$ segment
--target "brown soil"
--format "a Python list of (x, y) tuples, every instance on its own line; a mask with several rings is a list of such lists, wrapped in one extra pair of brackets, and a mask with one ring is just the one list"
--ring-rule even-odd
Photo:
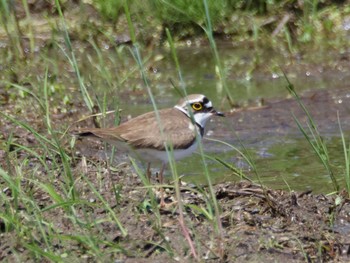
[[(310, 192), (298, 193), (266, 189), (248, 182), (228, 183), (215, 185), (215, 193), (220, 209), (219, 217), (221, 226), (217, 227), (217, 217), (208, 218), (202, 209), (209, 210), (212, 203), (208, 197), (208, 189), (192, 189), (188, 186), (181, 186), (181, 201), (184, 206), (184, 221), (180, 220), (181, 215), (172, 190), (166, 192), (166, 203), (175, 202), (165, 209), (158, 210), (152, 203), (150, 196), (139, 178), (127, 163), (110, 166), (101, 158), (90, 158), (86, 161), (84, 157), (72, 153), (75, 189), (79, 199), (87, 202), (92, 205), (81, 204), (75, 205), (77, 216), (83, 221), (90, 219), (98, 223), (79, 228), (61, 207), (50, 209), (42, 213), (43, 220), (51, 227), (51, 233), (70, 236), (95, 236), (98, 244), (98, 253), (92, 254), (84, 243), (77, 239), (54, 239), (52, 248), (57, 255), (65, 255), (64, 261), (72, 260), (92, 262), (96, 261), (135, 262), (195, 262), (186, 234), (187, 230), (199, 260), (209, 262), (350, 262), (350, 201), (346, 193), (336, 196), (314, 195)], [(36, 261), (33, 255), (23, 244), (25, 240), (14, 229), (6, 230), (4, 222), (0, 219), (0, 260), (13, 261)], [(11, 144), (8, 152), (4, 148), (0, 152), (2, 167), (14, 175), (14, 162), (13, 152), (17, 161), (26, 158), (30, 165), (22, 167), (24, 174), (33, 175), (32, 169), (39, 163), (33, 156)], [(10, 121), (2, 119), (2, 137), (7, 140), (12, 133), (16, 143), (33, 147), (39, 144), (31, 133), (15, 127)], [(38, 185), (24, 178), (22, 182), (23, 191), (31, 191), (38, 206), (43, 209), (55, 203), (51, 197)], [(64, 196), (61, 185), (66, 182), (61, 171), (56, 171), (54, 180), (48, 178), (44, 169), (40, 167), (37, 171), (35, 180), (52, 184)], [(111, 212), (106, 208), (87, 182), (90, 182), (109, 205), (127, 231), (124, 237), (115, 222), (111, 218)], [(30, 213), (24, 204), (19, 204), (19, 212), (23, 214), (23, 225), (28, 224), (27, 217)], [(76, 117), (68, 113), (58, 117), (56, 125), (61, 121), (72, 123)], [(0, 179), (1, 191), (11, 197), (4, 180)], [(33, 229), (32, 235), (36, 237), (39, 245), (43, 242), (38, 229)], [(96, 143), (88, 145), (95, 151), (101, 150), (101, 144)], [(152, 188), (152, 193), (159, 194), (156, 188)], [(49, 166), (52, 160), (48, 157), (47, 162)], [(44, 130), (38, 125), (37, 130)]]

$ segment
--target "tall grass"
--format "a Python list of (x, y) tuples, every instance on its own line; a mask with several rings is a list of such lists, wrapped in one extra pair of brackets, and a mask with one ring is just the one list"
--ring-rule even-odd
[[(44, 84), (42, 96), (37, 97), (41, 102), (43, 121), (47, 129), (47, 134), (42, 134), (29, 124), (19, 120), (6, 113), (0, 112), (1, 116), (34, 136), (38, 144), (35, 148), (22, 145), (15, 142), (11, 135), (6, 142), (7, 170), (0, 168), (0, 179), (5, 185), (6, 191), (0, 191), (1, 200), (0, 206), (4, 208), (0, 212), (0, 220), (4, 226), (5, 232), (15, 234), (17, 238), (17, 246), (26, 248), (36, 260), (46, 259), (52, 261), (62, 261), (61, 255), (57, 254), (57, 242), (68, 248), (70, 244), (77, 242), (86, 247), (97, 257), (101, 257), (100, 246), (102, 241), (90, 230), (93, 226), (98, 228), (101, 223), (110, 222), (116, 225), (124, 237), (128, 233), (120, 222), (115, 211), (99, 192), (94, 184), (83, 174), (77, 177), (73, 175), (73, 161), (63, 145), (63, 141), (58, 139), (59, 135), (52, 124), (50, 117), (50, 107), (48, 101), (46, 81)], [(89, 216), (89, 210), (98, 208), (95, 204), (84, 199), (76, 188), (80, 180), (83, 180), (95, 195), (98, 203), (107, 211), (106, 218), (98, 220)], [(52, 222), (50, 217), (58, 213), (62, 219), (73, 228), (82, 233), (81, 235), (77, 233), (70, 235), (61, 233), (61, 227), (52, 225), (60, 221)], [(124, 253), (122, 248), (113, 244), (105, 244), (113, 250)], [(15, 156), (25, 156), (24, 158)]]
[(346, 189), (349, 197), (350, 195), (350, 142), (347, 143), (343, 132), (339, 115), (339, 113), (337, 113), (337, 116), (340, 133), (341, 138), (342, 142), (344, 157), (344, 161), (345, 167), (344, 176), (346, 185)]
[(335, 175), (332, 168), (331, 160), (327, 146), (323, 138), (320, 133), (318, 128), (306, 106), (304, 104), (294, 88), (293, 84), (289, 81), (288, 77), (284, 74), (287, 84), (286, 88), (292, 95), (298, 103), (300, 107), (305, 115), (307, 119), (306, 129), (296, 116), (292, 113), (295, 121), (299, 129), (302, 133), (314, 151), (319, 160), (320, 160), (332, 182), (335, 191), (338, 192), (339, 190), (339, 184)]
[(176, 69), (180, 83), (181, 90), (179, 92), (182, 96), (186, 96), (186, 85), (183, 76), (180, 66), (179, 60), (177, 55), (176, 50), (172, 36), (168, 28), (166, 28), (167, 41), (168, 41), (170, 48), (172, 56)]
[(35, 47), (35, 35), (34, 30), (32, 24), (32, 20), (33, 22), (30, 11), (29, 10), (29, 5), (27, 0), (22, 0), (22, 4), (25, 11), (26, 18), (27, 22), (27, 28), (26, 32), (30, 42), (30, 50), (29, 48), (30, 53), (34, 53)]
[(55, 0), (55, 4), (62, 22), (63, 26), (64, 37), (66, 44), (67, 49), (68, 47), (68, 52), (64, 51), (66, 50), (60, 46), (59, 46), (69, 61), (76, 74), (80, 88), (83, 97), (86, 104), (91, 113), (93, 110), (94, 104), (88, 92), (82, 76), (81, 75), (77, 61), (75, 55), (70, 39), (69, 34), (66, 23), (63, 13), (61, 9), (61, 6), (58, 0)]
[(13, 56), (17, 59), (23, 59), (24, 57), (24, 50), (22, 40), (22, 36), (21, 30), (19, 26), (19, 21), (17, 20), (14, 5), (14, 3), (5, 0), (1, 0), (3, 1), (0, 1), (0, 15), (2, 24), (8, 38), (10, 49), (11, 51), (12, 49), (12, 56)]
[(203, 0), (203, 2), (205, 13), (205, 27), (203, 27), (209, 41), (215, 60), (215, 66), (216, 72), (218, 75), (221, 85), (223, 88), (225, 92), (227, 99), (231, 106), (234, 106), (234, 101), (232, 96), (227, 85), (226, 76), (226, 74), (222, 65), (217, 48), (216, 43), (213, 36), (213, 31), (211, 19), (211, 15), (209, 11), (209, 9), (208, 0)]
[[(340, 47), (345, 45), (344, 33), (340, 31), (342, 18), (347, 12), (347, 8), (343, 4), (330, 1), (326, 3), (319, 0), (300, 2), (291, 5), (289, 1), (269, 1), (265, 0), (251, 1), (205, 0), (207, 8), (203, 8), (203, 1), (197, 1), (177, 0), (173, 1), (165, 0), (128, 1), (129, 11), (132, 15), (133, 20), (138, 26), (138, 33), (147, 42), (150, 31), (153, 33), (162, 27), (161, 38), (163, 37), (165, 28), (170, 28), (175, 39), (181, 39), (202, 35), (202, 28), (207, 26), (207, 9), (211, 17), (213, 31), (220, 36), (227, 36), (234, 42), (238, 43), (244, 40), (255, 42), (255, 46), (270, 45), (278, 49), (282, 48), (294, 52), (303, 48), (299, 43), (308, 44), (315, 47), (320, 44), (331, 35), (335, 38), (333, 43)], [(94, 0), (95, 5), (103, 17), (115, 23), (123, 21), (123, 14), (119, 3), (109, 0)], [(260, 33), (256, 39), (257, 28)], [(117, 5), (114, 9), (110, 9), (112, 5)]]

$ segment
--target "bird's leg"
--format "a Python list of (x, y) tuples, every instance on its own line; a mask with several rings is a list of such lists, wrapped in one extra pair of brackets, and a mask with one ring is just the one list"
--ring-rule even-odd
[(146, 175), (150, 183), (151, 179), (151, 163), (149, 162), (148, 161), (147, 166)]
[[(160, 171), (158, 175), (158, 179), (160, 184), (161, 185), (163, 185), (163, 173), (165, 169), (166, 166), (167, 165), (163, 163)], [(161, 197), (160, 203), (160, 207), (163, 208), (167, 205), (166, 204), (164, 200), (164, 189), (162, 186), (160, 187)]]

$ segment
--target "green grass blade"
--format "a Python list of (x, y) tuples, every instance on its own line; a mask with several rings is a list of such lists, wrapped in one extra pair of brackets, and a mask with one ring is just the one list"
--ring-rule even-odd
[(349, 144), (347, 149), (347, 146), (345, 138), (340, 121), (339, 114), (339, 112), (337, 112), (337, 116), (339, 128), (340, 133), (342, 142), (344, 158), (345, 166), (345, 173), (344, 178), (345, 176), (346, 189), (349, 196), (350, 196), (350, 144)]
[(299, 129), (310, 145), (326, 170), (332, 182), (334, 188), (337, 193), (339, 190), (339, 184), (335, 176), (331, 167), (330, 157), (328, 151), (327, 147), (325, 143), (318, 130), (317, 126), (314, 121), (310, 113), (306, 107), (297, 93), (293, 85), (289, 80), (285, 73), (283, 72), (285, 78), (287, 82), (286, 88), (290, 92), (297, 102), (305, 115), (306, 115), (307, 119), (307, 124), (308, 130), (304, 129), (300, 122), (292, 112), (292, 115)]
[(203, 2), (205, 13), (205, 25), (206, 25), (203, 29), (207, 36), (215, 61), (216, 69), (216, 71), (219, 77), (219, 79), (224, 90), (228, 101), (231, 106), (235, 105), (233, 98), (230, 91), (229, 91), (226, 80), (226, 75), (223, 67), (221, 61), (218, 51), (217, 47), (213, 34), (213, 30), (211, 20), (208, 3), (208, 0), (203, 0)]
[(47, 84), (48, 76), (48, 68), (47, 66), (45, 71), (44, 86), (43, 88), (44, 92), (45, 112), (46, 123), (49, 135), (50, 133), (51, 135), (52, 126), (51, 128), (50, 114), (49, 110), (50, 108), (48, 94), (48, 82)]
[(232, 165), (227, 162), (226, 162), (220, 158), (216, 157), (215, 158), (207, 156), (207, 158), (209, 158), (218, 162), (233, 172), (233, 175), (237, 176), (239, 179), (243, 179), (242, 178), (250, 182), (252, 182), (254, 181), (247, 176), (239, 169), (238, 169)]
[(90, 188), (99, 199), (107, 210), (108, 210), (113, 219), (117, 225), (121, 232), (124, 237), (128, 234), (126, 229), (123, 226), (119, 220), (117, 216), (113, 210), (103, 197), (101, 195), (92, 184), (90, 181), (85, 178), (84, 178), (86, 183), (88, 184)]
[(72, 46), (69, 35), (69, 31), (68, 31), (65, 19), (60, 6), (59, 0), (55, 0), (55, 4), (62, 22), (64, 30), (64, 38), (69, 51), (70, 51), (70, 54), (67, 54), (64, 50), (64, 49), (59, 46), (69, 60), (69, 61), (75, 72), (78, 79), (80, 89), (87, 107), (92, 113), (94, 104), (89, 94), (85, 85), (79, 69), (78, 65)]
[(135, 30), (131, 19), (131, 15), (129, 10), (128, 1), (122, 1), (124, 2), (123, 4), (124, 10), (127, 20), (130, 36), (132, 43), (135, 44), (137, 43), (136, 40)]
[(53, 262), (63, 262), (62, 258), (61, 257), (56, 255), (52, 253), (50, 253), (46, 251), (38, 245), (33, 243), (29, 244), (30, 243), (23, 243), (23, 246), (33, 253), (37, 255), (37, 256), (41, 256)]

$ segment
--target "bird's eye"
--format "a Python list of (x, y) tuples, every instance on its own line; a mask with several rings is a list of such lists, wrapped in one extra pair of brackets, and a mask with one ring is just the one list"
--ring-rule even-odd
[(201, 103), (193, 103), (192, 106), (193, 109), (197, 111), (201, 110), (203, 106), (202, 105)]

